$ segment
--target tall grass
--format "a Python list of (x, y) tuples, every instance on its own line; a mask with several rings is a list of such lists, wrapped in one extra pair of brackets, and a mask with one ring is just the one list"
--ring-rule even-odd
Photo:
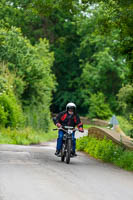
[(26, 120), (24, 121), (26, 121), (25, 126), (29, 126), (36, 130), (40, 129), (44, 131), (44, 132), (48, 132), (49, 129), (51, 125), (50, 112), (48, 109), (40, 106), (36, 107), (34, 106), (24, 107), (24, 112)]
[(25, 145), (36, 144), (47, 141), (57, 138), (57, 132), (53, 131), (53, 125), (51, 125), (51, 127), (47, 133), (41, 130), (34, 130), (33, 128), (29, 127), (22, 129), (11, 129), (10, 127), (8, 128), (1, 128), (0, 131), (0, 144), (14, 144)]
[(86, 152), (87, 153), (96, 158), (103, 160), (103, 161), (112, 163), (124, 169), (128, 170), (133, 171), (133, 151), (124, 150), (121, 146), (116, 145), (110, 140), (108, 140), (105, 138), (101, 140), (90, 136), (86, 136), (77, 140), (77, 150)]

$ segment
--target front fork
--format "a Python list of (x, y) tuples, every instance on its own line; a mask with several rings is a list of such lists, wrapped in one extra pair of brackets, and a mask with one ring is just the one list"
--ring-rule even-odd
[(71, 153), (72, 151), (73, 144), (72, 137), (68, 137), (66, 141), (65, 142), (65, 152), (66, 152), (68, 145), (68, 141), (71, 140)]

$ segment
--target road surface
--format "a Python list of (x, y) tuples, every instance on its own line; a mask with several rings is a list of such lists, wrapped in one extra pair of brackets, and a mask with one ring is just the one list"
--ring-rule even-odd
[(42, 145), (25, 146), (13, 145), (0, 145), (0, 200), (133, 200), (133, 173), (125, 171), (114, 166), (110, 164), (106, 164), (100, 161), (95, 160), (87, 155), (78, 152), (78, 157), (71, 159), (71, 164), (62, 163), (58, 157), (54, 156), (56, 142), (50, 142)]

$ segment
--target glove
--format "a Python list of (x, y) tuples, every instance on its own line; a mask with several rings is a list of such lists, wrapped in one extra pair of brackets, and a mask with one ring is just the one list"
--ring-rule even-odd
[(59, 128), (62, 126), (60, 125), (62, 124), (58, 123), (55, 125)]
[(84, 130), (81, 126), (78, 130), (81, 132), (84, 132)]

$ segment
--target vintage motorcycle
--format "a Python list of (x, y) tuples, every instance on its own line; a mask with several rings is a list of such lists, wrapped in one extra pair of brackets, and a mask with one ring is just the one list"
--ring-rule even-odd
[(61, 151), (61, 161), (64, 162), (65, 160), (68, 165), (70, 162), (70, 158), (74, 157), (72, 155), (72, 144), (73, 146), (72, 141), (72, 134), (73, 132), (79, 130), (75, 128), (70, 126), (62, 126), (64, 127), (53, 129), (54, 130), (63, 130), (64, 133), (63, 138), (62, 146)]

